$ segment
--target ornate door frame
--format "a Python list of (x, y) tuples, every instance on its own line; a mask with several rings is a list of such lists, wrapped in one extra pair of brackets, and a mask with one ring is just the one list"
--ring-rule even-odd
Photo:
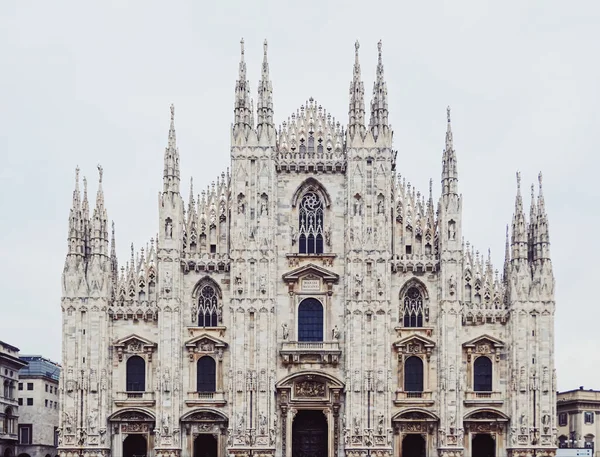
[(395, 437), (394, 441), (395, 455), (401, 455), (402, 443), (405, 436), (412, 434), (417, 434), (422, 435), (425, 440), (426, 450), (426, 455), (437, 455), (435, 437), (439, 423), (439, 418), (431, 412), (415, 408), (411, 408), (400, 412), (393, 417), (392, 421)]
[(295, 415), (300, 410), (319, 410), (323, 412), (328, 425), (328, 456), (337, 457), (340, 443), (340, 435), (339, 416), (341, 407), (344, 384), (332, 376), (321, 372), (305, 371), (290, 375), (276, 384), (277, 397), (281, 415), (281, 448), (283, 457), (292, 457), (292, 426)]
[(139, 408), (127, 408), (118, 411), (111, 415), (108, 420), (111, 425), (112, 442), (111, 443), (111, 455), (121, 456), (123, 452), (123, 444), (125, 439), (131, 434), (140, 434), (145, 436), (147, 443), (147, 453), (148, 457), (152, 457), (155, 455), (154, 450), (155, 445), (154, 440), (155, 418), (152, 412)]
[(192, 411), (184, 415), (181, 419), (182, 427), (185, 431), (184, 438), (182, 445), (182, 454), (193, 457), (194, 442), (198, 435), (205, 434), (211, 435), (215, 437), (217, 442), (218, 457), (226, 456), (226, 438), (228, 423), (227, 417), (219, 411), (205, 408), (200, 408)]

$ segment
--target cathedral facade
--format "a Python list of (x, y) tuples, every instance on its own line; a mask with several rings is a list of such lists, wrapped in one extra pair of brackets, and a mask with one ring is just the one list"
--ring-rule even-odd
[(380, 44), (368, 124), (357, 44), (349, 98), (348, 124), (341, 125), (312, 98), (276, 129), (266, 43), (255, 111), (251, 101), (243, 47), (236, 87), (231, 142), (231, 171), (221, 175), (197, 196), (192, 189), (186, 203), (180, 192), (180, 157), (176, 142), (173, 106), (164, 163), (163, 187), (158, 200), (158, 236), (119, 267), (104, 200), (101, 169), (94, 209), (88, 204), (86, 179), (81, 197), (78, 176), (69, 221), (68, 248), (63, 277), (63, 370), (60, 382), (61, 412), (59, 454), (63, 457), (179, 457), (272, 456), (357, 457), (497, 457), (554, 456), (556, 436), (556, 382), (554, 366), (554, 285), (541, 177), (537, 197), (533, 193), (529, 217), (525, 215), (519, 176), (512, 228), (507, 230), (505, 261), (500, 273), (462, 238), (462, 208), (449, 108), (441, 172), (441, 196), (424, 195), (399, 178), (403, 160), (393, 148)]

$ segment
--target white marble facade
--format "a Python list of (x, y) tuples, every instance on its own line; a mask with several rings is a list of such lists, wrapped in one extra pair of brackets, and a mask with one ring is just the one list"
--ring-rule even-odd
[(159, 235), (119, 268), (104, 202), (101, 167), (95, 209), (88, 205), (86, 180), (81, 198), (78, 179), (70, 215), (68, 250), (63, 278), (63, 371), (61, 381), (60, 456), (127, 456), (143, 452), (150, 456), (316, 456), (473, 456), (493, 453), (497, 456), (551, 456), (555, 453), (554, 284), (541, 182), (526, 219), (519, 185), (512, 228), (507, 231), (506, 258), (502, 272), (493, 269), (491, 261), (462, 240), (462, 206), (449, 113), (442, 165), (442, 195), (422, 194), (398, 177), (409, 154), (396, 154), (388, 121), (388, 100), (380, 46), (368, 124), (357, 47), (350, 91), (348, 123), (342, 126), (312, 98), (276, 130), (266, 42), (255, 113), (250, 97), (243, 46), (236, 89), (231, 141), (231, 173), (223, 173), (198, 196), (192, 190), (186, 203), (180, 192), (180, 156), (176, 144), (173, 107), (164, 164), (163, 188), (159, 198)]

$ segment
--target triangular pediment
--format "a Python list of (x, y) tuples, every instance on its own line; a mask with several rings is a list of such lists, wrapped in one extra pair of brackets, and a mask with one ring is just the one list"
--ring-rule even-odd
[(479, 345), (488, 344), (492, 347), (496, 348), (500, 348), (504, 347), (504, 343), (500, 340), (489, 335), (485, 334), (463, 343), (463, 347), (468, 348), (473, 348)]
[(185, 344), (186, 347), (205, 347), (209, 346), (215, 348), (223, 348), (227, 347), (227, 343), (220, 339), (206, 333), (204, 333), (193, 338), (187, 341)]
[(435, 342), (428, 338), (424, 337), (420, 335), (410, 335), (394, 343), (394, 346), (398, 348), (401, 347), (408, 347), (409, 345), (422, 347), (425, 348), (431, 348), (435, 347)]
[(324, 268), (311, 263), (306, 265), (302, 266), (282, 275), (283, 280), (286, 282), (298, 282), (302, 278), (308, 278), (309, 276), (315, 279), (320, 279), (326, 282), (332, 283), (333, 282), (337, 283), (339, 279), (339, 275)]
[(127, 347), (131, 346), (152, 347), (157, 347), (156, 343), (153, 342), (145, 338), (135, 334), (131, 334), (121, 339), (117, 340), (114, 344), (115, 347)]

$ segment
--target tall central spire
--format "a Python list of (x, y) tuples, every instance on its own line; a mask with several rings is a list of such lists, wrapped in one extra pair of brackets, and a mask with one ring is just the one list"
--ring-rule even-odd
[(174, 115), (175, 109), (173, 104), (171, 104), (170, 109), (171, 114), (169, 131), (168, 136), (168, 145), (165, 150), (164, 159), (163, 191), (164, 193), (168, 192), (179, 193), (180, 185), (179, 154), (176, 143), (176, 137), (174, 121)]
[(358, 132), (362, 137), (365, 130), (364, 119), (365, 115), (364, 92), (364, 87), (361, 78), (361, 70), (359, 60), (359, 49), (360, 45), (357, 39), (355, 46), (355, 59), (353, 75), (353, 79), (350, 85), (349, 96), (350, 94), (349, 111), (349, 133), (352, 138)]
[(241, 52), (239, 67), (239, 74), (238, 79), (236, 82), (234, 111), (234, 132), (247, 127), (252, 127), (253, 122), (252, 113), (252, 104), (249, 95), (250, 91), (246, 73), (246, 64), (244, 58), (245, 54), (244, 43), (243, 38), (240, 42)]
[(515, 211), (513, 216), (512, 229), (512, 239), (511, 241), (512, 253), (511, 257), (512, 261), (524, 260), (528, 260), (528, 252), (527, 225), (523, 205), (523, 201), (521, 193), (521, 176), (520, 172), (517, 172), (517, 194), (515, 200)]
[(457, 161), (455, 151), (453, 147), (453, 136), (451, 126), (451, 111), (449, 105), (447, 108), (447, 129), (445, 143), (445, 148), (443, 154), (442, 186), (442, 195), (448, 195), (452, 194), (456, 195), (458, 192), (458, 184)]
[(267, 57), (267, 40), (265, 40), (263, 45), (264, 53), (263, 58), (261, 79), (259, 83), (257, 109), (257, 125), (259, 137), (265, 129), (268, 133), (269, 128), (274, 128), (273, 117), (272, 85), (269, 74), (269, 67)]
[(371, 109), (370, 128), (375, 139), (381, 134), (385, 134), (389, 130), (388, 121), (388, 113), (387, 86), (384, 77), (384, 70), (382, 60), (382, 43), (380, 39), (378, 43), (378, 61), (376, 73), (376, 80), (373, 86), (373, 97), (371, 103)]

